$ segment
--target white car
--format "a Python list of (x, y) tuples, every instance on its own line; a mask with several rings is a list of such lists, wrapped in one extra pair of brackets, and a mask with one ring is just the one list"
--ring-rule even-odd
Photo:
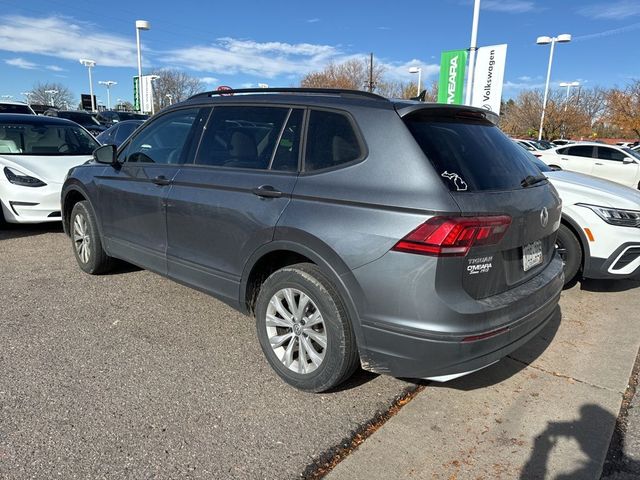
[(538, 157), (553, 169), (566, 170), (591, 175), (619, 183), (636, 189), (640, 189), (640, 153), (629, 148), (598, 143), (577, 143), (545, 151)]
[(585, 278), (623, 278), (640, 277), (640, 191), (612, 182), (587, 175), (565, 171), (554, 171), (531, 155), (531, 159), (549, 179), (558, 192), (562, 200), (562, 218), (556, 242), (557, 249), (565, 264), (565, 282), (568, 283), (580, 273)]
[(60, 198), (62, 185), (70, 168), (83, 163), (92, 158), (92, 151), (100, 146), (90, 133), (78, 125), (68, 120), (32, 115), (6, 114), (0, 116), (0, 222), (5, 221), (11, 223), (37, 223), (61, 220)]

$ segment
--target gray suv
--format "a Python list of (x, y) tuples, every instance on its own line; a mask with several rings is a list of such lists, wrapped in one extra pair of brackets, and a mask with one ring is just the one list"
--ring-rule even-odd
[(256, 319), (257, 335), (268, 362), (286, 382), (305, 391), (322, 392), (344, 382), (357, 368), (404, 377), (447, 380), (492, 364), (535, 336), (552, 316), (563, 285), (562, 262), (553, 250), (562, 207), (556, 191), (528, 159), (527, 153), (498, 130), (494, 114), (476, 108), (391, 100), (365, 92), (319, 89), (252, 89), (199, 94), (154, 116), (118, 149), (108, 144), (94, 151), (95, 161), (71, 169), (62, 191), (63, 221), (80, 268), (91, 275), (107, 272), (117, 257), (208, 293)]

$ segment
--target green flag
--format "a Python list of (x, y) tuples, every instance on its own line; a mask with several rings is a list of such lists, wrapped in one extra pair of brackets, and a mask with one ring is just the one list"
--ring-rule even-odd
[(441, 58), (441, 64), (438, 91), (438, 102), (449, 104), (463, 104), (463, 97), (464, 83), (467, 54), (467, 50), (442, 51)]

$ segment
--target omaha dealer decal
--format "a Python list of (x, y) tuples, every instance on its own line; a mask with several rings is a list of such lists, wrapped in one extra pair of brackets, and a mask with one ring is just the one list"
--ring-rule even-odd
[(496, 114), (500, 114), (500, 108), (506, 59), (507, 44), (482, 47), (477, 50), (477, 57), (474, 74), (471, 105), (495, 112)]

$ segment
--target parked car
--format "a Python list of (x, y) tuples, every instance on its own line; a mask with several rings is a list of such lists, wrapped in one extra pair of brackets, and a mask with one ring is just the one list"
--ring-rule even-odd
[(61, 220), (60, 197), (62, 184), (69, 169), (92, 158), (92, 153), (99, 145), (87, 131), (73, 122), (57, 118), (32, 115), (9, 114), (0, 116), (0, 222), (5, 221), (12, 223), (37, 223)]
[(517, 139), (512, 139), (526, 150), (530, 152), (535, 156), (540, 156), (542, 151), (550, 149), (546, 146), (537, 141), (533, 140)]
[(574, 141), (566, 139), (557, 139), (550, 142), (556, 146), (560, 146), (567, 145), (572, 143), (576, 143)]
[(22, 102), (8, 101), (0, 101), (0, 114), (24, 114), (35, 115), (35, 113), (31, 107), (27, 104)]
[(556, 241), (557, 250), (564, 262), (565, 284), (569, 283), (578, 275), (585, 278), (623, 278), (640, 277), (640, 215), (640, 191), (606, 180), (578, 173), (566, 171), (554, 171), (543, 162), (531, 155), (531, 159), (550, 180), (562, 199), (562, 219)]
[(106, 127), (102, 126), (93, 116), (91, 113), (83, 111), (70, 111), (64, 110), (50, 109), (44, 112), (44, 115), (68, 119), (82, 126), (93, 135), (96, 136), (106, 130)]
[(142, 120), (126, 120), (117, 123), (110, 127), (95, 138), (102, 144), (111, 144), (119, 147), (138, 127), (145, 122)]
[(63, 189), (63, 223), (80, 269), (93, 275), (109, 271), (113, 257), (122, 259), (209, 293), (256, 319), (257, 337), (269, 363), (285, 381), (302, 390), (320, 392), (346, 381), (358, 364), (372, 372), (445, 381), (491, 365), (535, 336), (553, 315), (563, 284), (562, 261), (554, 252), (562, 208), (557, 193), (524, 152), (496, 127), (497, 115), (472, 107), (390, 100), (372, 93), (329, 89), (251, 89), (200, 94), (163, 110), (138, 129), (119, 149), (107, 144), (94, 151), (95, 161), (72, 169)]
[(130, 112), (107, 110), (99, 112), (96, 116), (96, 120), (102, 125), (109, 127), (121, 121), (128, 120), (145, 120), (150, 117), (147, 115)]
[(554, 169), (567, 170), (590, 175), (613, 181), (636, 189), (640, 188), (640, 153), (624, 147), (589, 142), (591, 143), (578, 143), (546, 151), (539, 157), (542, 161)]

